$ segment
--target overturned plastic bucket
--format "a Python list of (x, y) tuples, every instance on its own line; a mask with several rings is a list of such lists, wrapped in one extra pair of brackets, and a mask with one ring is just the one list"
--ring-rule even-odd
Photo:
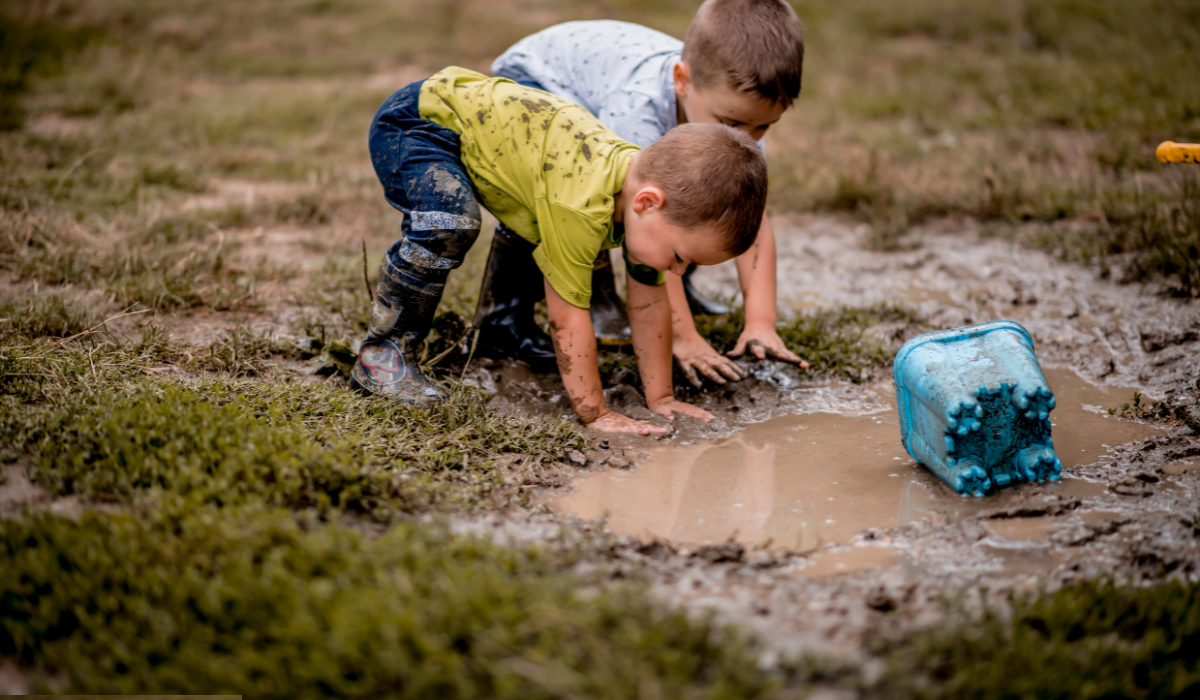
[(1056, 403), (1036, 357), (1029, 332), (1017, 323), (1003, 320), (916, 336), (902, 346), (893, 364), (903, 444), (912, 457), (926, 466), (959, 494), (982, 496), (993, 486), (1001, 487), (1025, 481), (1058, 480), (1062, 466), (1053, 449), (1049, 413)]

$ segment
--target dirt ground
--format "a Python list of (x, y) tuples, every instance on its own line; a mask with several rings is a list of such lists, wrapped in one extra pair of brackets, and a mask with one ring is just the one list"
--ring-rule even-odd
[[(1171, 402), (1187, 420), (1147, 422), (1133, 418), (1104, 417), (1154, 435), (1134, 442), (1114, 443), (1123, 425), (1084, 437), (1098, 459), (1065, 467), (1062, 481), (996, 490), (982, 498), (961, 499), (905, 455), (906, 466), (918, 471), (931, 500), (919, 517), (899, 527), (874, 527), (804, 551), (753, 541), (731, 528), (729, 542), (678, 542), (648, 534), (622, 537), (606, 565), (619, 577), (623, 565), (652, 572), (655, 596), (750, 627), (781, 654), (838, 654), (859, 660), (869, 681), (871, 644), (942, 624), (946, 596), (1002, 602), (1013, 592), (1030, 593), (1108, 575), (1139, 585), (1200, 578), (1200, 550), (1193, 518), (1200, 506), (1200, 411), (1194, 389), (1200, 370), (1200, 305), (1158, 294), (1154, 288), (1115, 284), (1094, 272), (1007, 241), (981, 237), (972, 222), (946, 221), (910, 233), (905, 251), (885, 253), (862, 249), (863, 229), (840, 218), (796, 216), (779, 225), (781, 297), (800, 309), (901, 299), (918, 309), (919, 326), (954, 327), (1001, 318), (1016, 320), (1032, 332), (1040, 361), (1047, 367), (1059, 367), (1098, 387), (1139, 387), (1151, 400)], [(795, 414), (824, 413), (887, 416), (892, 454), (903, 454), (889, 397), (895, 389), (886, 375), (860, 385), (809, 381), (793, 367), (773, 362), (744, 364), (753, 376), (732, 390), (705, 394), (700, 403), (721, 418), (714, 427), (683, 420), (672, 437), (656, 440), (596, 436), (581, 474), (626, 473), (652, 452), (659, 461), (669, 461), (670, 443), (724, 442), (748, 425)], [(536, 416), (563, 412), (553, 379), (502, 362), (476, 366), (471, 376), (495, 389), (494, 402)], [(521, 542), (560, 537), (559, 527), (599, 527), (589, 523), (562, 525), (561, 515), (547, 514), (464, 524), (466, 531), (496, 530)], [(703, 271), (702, 280), (713, 291), (733, 291), (737, 272), (721, 267)], [(788, 468), (817, 471), (821, 460), (838, 458), (815, 448), (812, 456), (793, 459)], [(609, 391), (611, 402), (637, 415), (636, 404), (620, 386)], [(878, 330), (903, 340), (924, 329), (907, 326)], [(1129, 399), (1131, 389), (1113, 389), (1108, 396)], [(564, 496), (554, 492), (543, 497), (551, 503)]]
[[(1139, 585), (1200, 578), (1200, 546), (1194, 534), (1200, 495), (1200, 414), (1194, 386), (1200, 371), (1200, 305), (1163, 295), (1151, 286), (1118, 285), (1094, 272), (1012, 242), (981, 236), (973, 222), (949, 220), (911, 231), (903, 251), (877, 252), (864, 248), (865, 227), (836, 216), (785, 216), (778, 219), (780, 306), (799, 310), (900, 300), (916, 310), (915, 321), (872, 329), (895, 344), (922, 332), (1008, 317), (1030, 329), (1043, 366), (1074, 373), (1085, 387), (1138, 387), (1149, 399), (1173, 406), (1174, 420), (1108, 416), (1104, 419), (1155, 436), (1117, 445), (1107, 434), (1088, 434), (1091, 462), (1065, 465), (1062, 482), (1005, 488), (981, 498), (961, 499), (902, 452), (891, 397), (895, 391), (886, 370), (857, 383), (813, 379), (783, 363), (742, 361), (752, 378), (699, 396), (698, 403), (719, 416), (714, 425), (681, 418), (673, 435), (658, 439), (591, 435), (578, 462), (543, 476), (535, 508), (452, 520), (457, 532), (494, 535), (500, 542), (556, 546), (609, 533), (605, 520), (578, 519), (560, 504), (592, 477), (637, 475), (685, 449), (728, 442), (747, 429), (798, 416), (841, 416), (847, 419), (830, 430), (849, 440), (866, 440), (863, 426), (877, 426), (881, 446), (927, 497), (904, 524), (845, 530), (830, 541), (769, 542), (753, 538), (754, 529), (729, 527), (726, 538), (705, 542), (674, 539), (646, 531), (617, 535), (610, 546), (577, 566), (613, 577), (649, 576), (655, 598), (749, 628), (782, 658), (810, 654), (849, 662), (866, 688), (882, 671), (870, 651), (878, 641), (945, 624), (947, 596), (1001, 605), (1013, 592), (1030, 593), (1107, 575)], [(493, 406), (533, 418), (569, 415), (557, 376), (508, 361), (475, 360), (464, 376), (490, 394)], [(29, 506), (76, 518), (84, 506), (75, 497), (57, 498), (30, 482), (21, 466), (9, 465), (0, 492), (0, 514), (12, 518)], [(179, 314), (171, 326), (194, 343), (215, 337), (231, 323), (227, 316), (203, 312)], [(841, 456), (815, 448), (793, 454), (785, 467), (802, 483), (814, 479)], [(286, 321), (299, 311), (277, 307), (271, 315), (245, 316), (238, 321), (288, 336), (297, 330)], [(737, 274), (728, 266), (702, 270), (698, 280), (712, 293), (734, 292)], [(649, 415), (633, 388), (620, 383), (607, 391), (611, 404), (638, 417)], [(747, 516), (773, 517), (771, 499), (746, 506), (717, 500), (703, 516), (720, 520), (735, 504)], [(883, 473), (854, 473), (852, 464), (844, 473), (869, 493)], [(317, 265), (298, 249), (276, 247), (293, 263)], [(769, 429), (758, 447), (790, 449)], [(246, 236), (287, 238), (287, 231), (249, 231)], [(856, 695), (832, 682), (829, 698)], [(1129, 397), (1130, 389), (1108, 389), (1105, 398)], [(831, 519), (844, 512), (830, 505)]]

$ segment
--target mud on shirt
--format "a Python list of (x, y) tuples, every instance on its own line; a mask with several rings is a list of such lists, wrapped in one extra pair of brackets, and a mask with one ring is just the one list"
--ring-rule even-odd
[(448, 67), (426, 80), (420, 89), (419, 110), (422, 117), (460, 134), (462, 163), (484, 206), (508, 227), (535, 245), (534, 259), (554, 290), (572, 305), (586, 309), (590, 305), (593, 262), (600, 250), (620, 247), (623, 238), (613, 226), (614, 196), (622, 188), (632, 157), (638, 147), (618, 137), (581, 106), (545, 92), (528, 88), (502, 78), (491, 78), (463, 68)]
[(678, 124), (673, 71), (681, 56), (682, 42), (663, 33), (632, 23), (607, 20), (567, 22), (550, 27), (523, 39), (503, 53), (492, 65), (493, 73), (499, 76), (536, 82), (551, 92), (583, 106), (621, 137), (641, 147), (647, 147)]

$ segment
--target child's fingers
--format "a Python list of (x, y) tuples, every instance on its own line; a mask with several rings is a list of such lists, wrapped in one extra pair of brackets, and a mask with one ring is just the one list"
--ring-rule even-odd
[(746, 374), (738, 365), (728, 358), (717, 355), (713, 358), (713, 363), (720, 372), (727, 378), (732, 381), (739, 381), (745, 378)]
[(696, 369), (693, 365), (693, 361), (690, 360), (686, 361), (681, 361), (680, 365), (687, 379), (694, 387), (698, 389), (702, 388), (702, 383), (697, 373)]
[(797, 355), (789, 350), (785, 347), (768, 347), (767, 350), (772, 356), (778, 359), (800, 365), (807, 368), (808, 363), (804, 361)]
[(747, 343), (747, 349), (752, 352), (755, 357), (759, 360), (765, 360), (767, 355), (767, 349), (765, 344), (761, 340), (753, 339)]
[(716, 418), (716, 416), (705, 410), (690, 404), (679, 402), (676, 407), (676, 410), (685, 414), (699, 419), (705, 422), (710, 422)]
[(725, 384), (726, 380), (708, 360), (702, 359), (695, 363), (698, 370), (707, 378), (717, 384)]

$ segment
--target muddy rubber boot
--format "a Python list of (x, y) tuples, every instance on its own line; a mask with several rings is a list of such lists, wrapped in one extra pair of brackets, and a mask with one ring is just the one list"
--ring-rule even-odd
[(359, 391), (419, 405), (443, 400), (447, 395), (421, 372), (417, 358), (417, 352), (429, 331), (433, 316), (444, 290), (445, 275), (437, 279), (423, 279), (422, 270), (403, 261), (392, 261), (387, 254), (381, 266), (376, 295), (371, 310), (369, 330), (351, 374), (351, 387)]
[(682, 277), (682, 281), (690, 312), (694, 316), (721, 317), (731, 314), (731, 309), (725, 305), (701, 295), (695, 288), (691, 279), (696, 267), (694, 263), (689, 265), (686, 272)]
[(590, 313), (597, 339), (601, 346), (622, 346), (632, 343), (629, 319), (625, 304), (617, 292), (610, 254), (609, 250), (601, 250), (594, 263), (590, 309)]
[(479, 302), (473, 323), (480, 331), (476, 342), (476, 353), (487, 357), (519, 359), (534, 364), (552, 363), (555, 359), (553, 342), (534, 319), (535, 305), (545, 298), (543, 275), (531, 256), (535, 247), (502, 224), (496, 228), (480, 291)]

